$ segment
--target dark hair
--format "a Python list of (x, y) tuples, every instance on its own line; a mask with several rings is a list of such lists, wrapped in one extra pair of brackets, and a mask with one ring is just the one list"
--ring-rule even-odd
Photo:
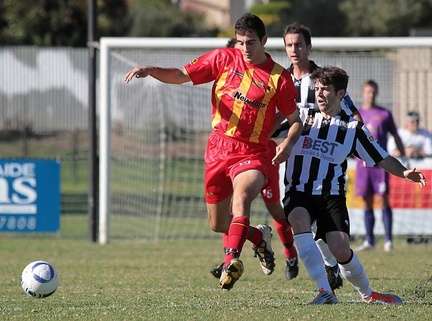
[(314, 82), (318, 81), (327, 86), (332, 85), (335, 89), (336, 92), (342, 89), (346, 90), (347, 89), (349, 77), (346, 72), (342, 69), (338, 67), (334, 66), (326, 66), (317, 69), (310, 75), (310, 79)]
[(377, 83), (378, 82), (376, 82), (373, 80), (368, 80), (364, 82), (363, 86), (368, 85), (374, 88), (376, 93), (378, 92), (378, 87), (379, 87)]
[(420, 114), (418, 112), (414, 111), (409, 111), (406, 116), (406, 118), (412, 121), (419, 121), (420, 119)]
[(266, 34), (266, 31), (265, 26), (262, 20), (257, 16), (251, 13), (245, 13), (239, 18), (235, 24), (235, 33), (240, 35), (244, 35), (248, 32), (256, 32), (257, 35), (260, 40), (262, 40)]
[(226, 46), (226, 48), (234, 48), (237, 42), (237, 39), (235, 38), (230, 38), (227, 43)]
[(309, 28), (297, 22), (295, 22), (286, 26), (284, 30), (283, 35), (284, 43), (285, 41), (285, 36), (288, 34), (299, 34), (303, 35), (304, 39), (305, 39), (306, 45), (311, 45), (311, 32)]

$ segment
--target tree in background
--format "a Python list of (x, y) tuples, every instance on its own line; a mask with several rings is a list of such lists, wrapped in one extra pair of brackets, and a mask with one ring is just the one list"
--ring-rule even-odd
[[(4, 11), (5, 13), (4, 4), (4, 0), (0, 0), (0, 41), (4, 36), (4, 31), (7, 25), (7, 24), (4, 18)], [(0, 43), (1, 45), (1, 40)]]
[[(7, 45), (69, 46), (78, 47), (85, 47), (87, 42), (88, 0), (0, 0), (0, 44)], [(97, 0), (97, 14), (98, 36), (122, 37), (120, 36), (180, 37), (215, 36), (219, 30), (209, 29), (204, 26), (202, 16), (191, 12), (180, 11), (177, 5), (168, 0)]]
[[(280, 12), (279, 21), (270, 25), (269, 28), (273, 33), (278, 33), (271, 36), (276, 36), (281, 37), (285, 26), (296, 21), (309, 27), (312, 31), (314, 37), (339, 37), (344, 36), (344, 27), (346, 23), (345, 14), (340, 11), (338, 7), (342, 0), (334, 0), (330, 1), (326, 0), (291, 0), (290, 5)], [(279, 0), (275, 2), (287, 2)]]
[[(35, 0), (31, 1), (23, 0), (1, 0), (0, 5), (3, 9), (0, 14), (0, 29), (2, 19), (4, 22), (4, 26), (0, 31), (0, 44), (19, 45), (58, 46), (78, 46), (85, 47), (87, 42), (88, 0)], [(101, 35), (120, 36), (124, 35), (125, 31), (125, 16), (127, 11), (126, 0), (117, 0), (105, 1), (99, 0), (97, 3), (99, 12), (98, 17), (98, 27)]]
[(351, 36), (365, 37), (366, 36), (374, 37), (381, 36), (408, 36), (412, 27), (432, 27), (432, 0), (383, 0), (379, 1), (371, 0), (354, 1), (350, 0), (346, 0), (341, 3), (340, 8), (347, 17), (347, 23), (345, 29), (345, 34)]
[[(259, 4), (251, 8), (252, 12), (261, 16), (266, 24), (268, 34), (273, 37), (280, 37), (285, 26), (294, 21), (298, 21), (310, 27), (314, 37), (369, 36), (407, 36), (412, 28), (432, 27), (432, 0), (361, 0), (271, 0), (266, 4)], [(87, 42), (88, 0), (0, 0), (0, 45), (24, 45), (85, 47)], [(208, 29), (204, 24), (203, 16), (197, 13), (181, 11), (175, 1), (167, 0), (97, 0), (97, 13), (98, 37), (106, 36), (115, 37), (129, 36), (142, 37), (194, 37), (224, 35), (233, 35), (233, 26), (227, 26), (226, 30)]]
[(432, 27), (432, 0), (364, 0), (360, 1), (356, 0), (293, 0), (289, 1), (279, 0), (272, 0), (267, 4), (258, 4), (251, 8), (251, 12), (264, 16), (268, 30), (269, 36), (281, 36), (283, 27), (292, 22), (297, 21), (310, 27), (315, 37), (361, 37), (370, 36), (374, 37), (407, 36), (413, 27)]
[(128, 36), (137, 37), (201, 37), (205, 36), (209, 37), (217, 35), (218, 30), (205, 27), (204, 22), (204, 17), (200, 14), (187, 11), (181, 11), (177, 5), (173, 5), (171, 0), (161, 0), (157, 1), (151, 0), (132, 0), (131, 8), (128, 19), (130, 22)]
[(289, 1), (274, 0), (267, 3), (259, 3), (252, 7), (250, 11), (258, 16), (262, 19), (266, 26), (266, 31), (268, 36), (273, 37), (281, 37), (283, 32), (284, 26), (289, 23), (286, 23), (286, 17), (289, 13), (290, 9), (292, 5)]

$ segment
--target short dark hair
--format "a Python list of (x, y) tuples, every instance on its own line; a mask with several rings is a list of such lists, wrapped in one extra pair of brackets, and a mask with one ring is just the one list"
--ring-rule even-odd
[(235, 33), (240, 35), (244, 35), (248, 32), (256, 32), (256, 33), (260, 40), (262, 40), (266, 34), (266, 31), (265, 26), (262, 20), (257, 16), (251, 13), (245, 13), (239, 18), (235, 24)]
[(283, 37), (285, 43), (285, 36), (288, 34), (299, 34), (303, 35), (304, 39), (305, 39), (306, 45), (311, 45), (311, 32), (309, 28), (308, 27), (297, 22), (295, 22), (288, 25), (284, 28)]
[(371, 80), (366, 80), (363, 85), (363, 86), (368, 85), (374, 88), (376, 93), (378, 92), (378, 87), (379, 87), (376, 81), (369, 79)]
[(347, 89), (349, 77), (346, 72), (342, 69), (338, 67), (334, 66), (326, 66), (317, 69), (311, 74), (310, 79), (314, 82), (318, 81), (327, 86), (332, 85), (335, 89), (336, 92), (342, 89), (345, 90)]

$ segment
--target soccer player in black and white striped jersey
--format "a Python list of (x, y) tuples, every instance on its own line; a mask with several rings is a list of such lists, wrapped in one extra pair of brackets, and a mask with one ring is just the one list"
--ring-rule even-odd
[[(311, 37), (311, 32), (309, 28), (296, 22), (286, 26), (283, 34), (283, 38), (287, 55), (291, 62), (289, 69), (296, 89), (298, 94), (296, 102), (299, 109), (306, 108), (317, 109), (315, 97), (314, 85), (310, 78), (310, 74), (320, 67), (315, 62), (309, 59), (309, 55), (312, 48)], [(323, 257), (327, 275), (330, 284), (333, 290), (342, 286), (343, 282), (339, 272), (337, 261), (331, 253), (326, 243), (320, 239), (316, 239), (317, 245), (321, 252)], [(341, 108), (349, 115), (351, 115), (358, 120), (362, 121), (361, 116), (347, 92), (341, 101)], [(315, 225), (313, 225), (313, 231), (315, 231)]]
[(424, 175), (415, 169), (407, 169), (395, 158), (389, 155), (378, 143), (364, 124), (349, 116), (341, 109), (340, 100), (344, 97), (348, 83), (348, 76), (345, 71), (337, 67), (330, 66), (317, 69), (310, 75), (315, 87), (315, 93), (318, 109), (300, 109), (300, 116), (304, 125), (303, 133), (294, 146), (286, 164), (286, 183), (284, 203), (285, 214), (294, 232), (294, 237), (299, 256), (312, 279), (316, 282), (320, 292), (310, 304), (332, 304), (338, 301), (328, 282), (321, 254), (314, 240), (310, 227), (312, 221), (317, 220), (316, 237), (325, 240), (339, 264), (341, 274), (359, 293), (363, 301), (370, 303), (378, 303), (400, 305), (403, 301), (395, 295), (375, 292), (369, 286), (369, 281), (357, 256), (350, 248), (349, 237), (350, 230), (349, 218), (346, 202), (346, 180), (347, 158), (353, 155), (363, 160), (370, 166), (378, 166), (396, 176), (419, 183), (422, 188), (426, 183)]

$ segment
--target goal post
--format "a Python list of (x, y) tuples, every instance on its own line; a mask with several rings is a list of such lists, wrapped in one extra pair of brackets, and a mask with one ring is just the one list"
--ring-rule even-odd
[[(210, 84), (200, 86), (163, 84), (152, 78), (132, 82), (126, 85), (123, 80), (126, 73), (136, 65), (154, 65), (180, 68), (190, 60), (209, 50), (226, 46), (228, 38), (101, 38), (99, 66), (99, 158), (100, 162), (99, 185), (99, 244), (107, 244), (111, 238), (151, 239), (168, 238), (202, 238), (217, 237), (208, 226), (203, 191), (203, 154), (210, 127)], [(375, 79), (380, 86), (379, 103), (392, 110), (398, 125), (402, 125), (403, 117), (408, 110), (418, 110), (422, 116), (422, 127), (432, 128), (432, 113), (428, 111), (428, 103), (432, 98), (427, 86), (421, 86), (425, 80), (429, 83), (432, 78), (432, 38), (424, 37), (390, 38), (314, 38), (311, 59), (320, 65), (334, 64), (344, 68), (350, 76), (349, 92), (357, 105), (361, 103), (361, 84), (367, 79)], [(394, 210), (396, 216), (394, 229), (396, 234), (406, 235), (411, 234), (432, 235), (432, 201), (424, 200), (415, 188), (406, 188), (401, 185), (396, 198), (417, 198), (407, 205), (399, 204)], [(282, 38), (268, 38), (266, 48), (275, 60), (284, 66), (289, 66)], [(365, 234), (359, 209), (355, 199), (349, 200), (350, 212), (353, 223), (351, 228), (352, 234)], [(251, 220), (258, 223), (269, 218), (261, 200), (255, 200), (253, 206)], [(407, 221), (402, 217), (420, 212), (418, 222), (409, 222), (410, 229), (406, 229)], [(428, 180), (432, 181), (429, 162), (418, 164), (427, 168)]]

